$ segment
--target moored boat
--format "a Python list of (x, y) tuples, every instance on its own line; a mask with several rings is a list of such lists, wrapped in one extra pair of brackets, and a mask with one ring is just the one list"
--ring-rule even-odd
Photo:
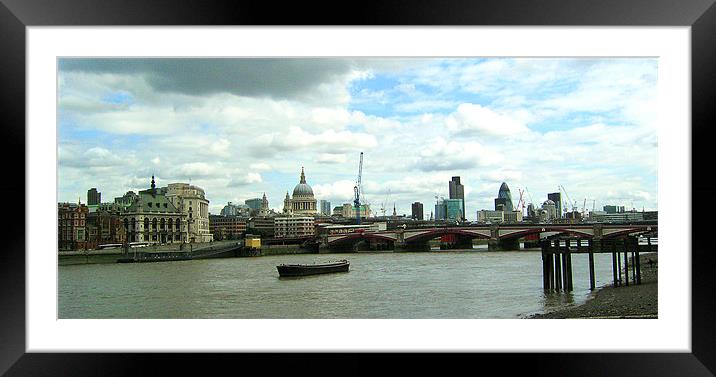
[(346, 260), (340, 260), (340, 261), (318, 264), (283, 264), (276, 266), (280, 276), (284, 277), (289, 276), (300, 276), (339, 272), (349, 272), (349, 262)]

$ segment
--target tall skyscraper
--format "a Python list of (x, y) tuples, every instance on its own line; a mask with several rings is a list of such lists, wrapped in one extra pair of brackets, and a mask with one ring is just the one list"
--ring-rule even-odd
[[(513, 212), (513, 205), (511, 197), (510, 189), (504, 181), (499, 189), (498, 196), (495, 200), (495, 210), (502, 210), (508, 212)], [(499, 205), (503, 208), (498, 208)]]
[(445, 202), (445, 200), (443, 199), (437, 202), (435, 206), (435, 220), (445, 220), (447, 217), (447, 210)]
[(261, 206), (263, 202), (262, 198), (251, 198), (253, 199), (249, 199), (245, 200), (245, 204), (252, 210), (260, 210)]
[(462, 212), (462, 207), (463, 201), (460, 199), (444, 199), (445, 211), (446, 219), (451, 220), (464, 220), (465, 216)]
[(547, 196), (548, 199), (554, 202), (556, 210), (556, 215), (555, 213), (556, 218), (561, 218), (563, 213), (562, 210), (561, 192), (557, 192), (555, 193), (549, 193)]
[(460, 182), (460, 176), (453, 176), (449, 184), (449, 199), (460, 199), (461, 203), (461, 220), (465, 220), (465, 205), (464, 190), (464, 186)]
[(97, 205), (101, 203), (101, 192), (98, 192), (96, 188), (91, 188), (87, 193), (87, 204), (90, 205)]
[(419, 202), (415, 202), (411, 204), (412, 212), (412, 218), (416, 220), (424, 220), (423, 208), (423, 204)]
[(322, 200), (320, 200), (320, 202), (321, 214), (325, 216), (331, 216), (332, 212), (331, 203), (330, 201)]

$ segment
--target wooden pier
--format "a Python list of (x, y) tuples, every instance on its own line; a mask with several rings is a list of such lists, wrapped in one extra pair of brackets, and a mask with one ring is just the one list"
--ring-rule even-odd
[(571, 237), (563, 237), (546, 240), (541, 242), (543, 270), (543, 286), (545, 291), (568, 292), (573, 291), (572, 254), (588, 254), (588, 259), (590, 286), (590, 290), (595, 290), (596, 284), (594, 261), (594, 253), (612, 253), (612, 269), (614, 286), (628, 286), (631, 272), (632, 284), (641, 284), (641, 269), (639, 255), (646, 252), (657, 252), (658, 244), (656, 237), (645, 237), (629, 236), (615, 239), (598, 239)]

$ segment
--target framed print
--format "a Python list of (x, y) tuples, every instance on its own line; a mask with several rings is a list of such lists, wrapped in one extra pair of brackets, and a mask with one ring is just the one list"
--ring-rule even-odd
[[(318, 17), (314, 6), (273, 9), (255, 2), (169, 5), (161, 2), (110, 2), (95, 10), (73, 0), (20, 2), (4, 0), (0, 12), (3, 34), (2, 86), (7, 133), (7, 177), (24, 183), (8, 182), (9, 214), (24, 205), (23, 217), (5, 225), (13, 234), (2, 265), (3, 299), (0, 369), (11, 375), (72, 374), (135, 374), (188, 363), (235, 364), (235, 355), (211, 355), (207, 352), (330, 352), (470, 352), (471, 363), (538, 365), (552, 375), (712, 375), (714, 369), (711, 266), (706, 216), (711, 188), (706, 151), (714, 92), (716, 9), (710, 1), (643, 3), (531, 2), (365, 3), (350, 12)], [(612, 284), (648, 287), (651, 278), (654, 284), (628, 301), (639, 302), (637, 312), (595, 313), (580, 306)], [(658, 236), (657, 210), (662, 211), (661, 258), (648, 253)], [(305, 360), (308, 355), (289, 355), (284, 371)], [(202, 355), (134, 355), (143, 352), (198, 352)], [(269, 361), (263, 356), (240, 361), (258, 365)], [(360, 358), (331, 360), (360, 367)], [(573, 182), (591, 182), (587, 191)]]

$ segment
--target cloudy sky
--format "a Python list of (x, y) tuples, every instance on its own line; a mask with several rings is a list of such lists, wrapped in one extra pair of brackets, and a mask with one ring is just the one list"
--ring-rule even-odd
[(218, 213), (228, 201), (239, 203), (266, 193), (271, 208), (281, 211), (285, 194), (297, 184), (302, 166), (318, 200), (328, 200), (335, 206), (352, 200), (360, 153), (364, 151), (363, 196), (379, 214), (382, 206), (409, 214), (412, 201), (424, 202), (426, 218), (433, 209), (436, 196), (447, 196), (450, 176), (460, 176), (465, 187), (468, 219), (476, 219), (476, 209), (491, 209), (501, 183), (507, 181), (516, 204), (520, 189), (527, 189), (526, 201), (540, 203), (561, 184), (580, 210), (586, 198), (588, 209), (609, 204), (657, 210), (657, 130), (655, 125), (658, 59), (508, 59), (366, 58), (253, 59), (63, 59), (59, 60), (58, 161), (59, 201), (85, 201), (88, 188), (97, 187), (106, 203), (130, 190), (147, 189), (153, 173), (160, 187), (173, 182), (190, 182), (205, 189), (212, 213)]

